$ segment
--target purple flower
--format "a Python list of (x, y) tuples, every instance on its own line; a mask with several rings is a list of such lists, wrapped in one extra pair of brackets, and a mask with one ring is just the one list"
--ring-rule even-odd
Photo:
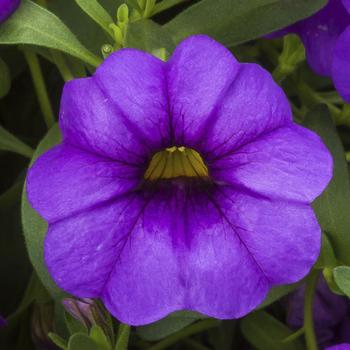
[(341, 344), (330, 347), (329, 347), (325, 350), (350, 350), (350, 344), (344, 344), (346, 343), (342, 344)]
[(7, 324), (6, 318), (5, 320), (0, 314), (0, 329), (6, 326)]
[(337, 89), (342, 96), (346, 101), (350, 102), (350, 4), (350, 0), (329, 0), (328, 4), (322, 9), (314, 15), (308, 18), (290, 26), (274, 34), (269, 37), (274, 37), (290, 33), (298, 34), (301, 38), (306, 48), (306, 53), (308, 62), (313, 70), (317, 73), (332, 78)]
[[(350, 342), (350, 303), (348, 298), (336, 295), (330, 291), (324, 279), (320, 279), (316, 291), (314, 303), (314, 323), (318, 342), (321, 348), (324, 349), (332, 345), (346, 342)], [(305, 289), (304, 288), (300, 288), (289, 297), (289, 304), (287, 321), (289, 325), (296, 329), (303, 327), (303, 318), (304, 296)]]
[(0, 0), (0, 23), (4, 21), (17, 9), (19, 5), (21, 0)]
[(173, 311), (182, 309), (193, 310), (221, 319), (241, 317), (253, 309), (263, 300), (272, 285), (295, 282), (307, 274), (319, 254), (320, 242), (320, 229), (310, 204), (323, 190), (332, 176), (332, 158), (318, 135), (293, 123), (289, 103), (283, 92), (264, 69), (254, 64), (240, 64), (227, 49), (206, 36), (193, 36), (182, 42), (167, 63), (139, 50), (123, 49), (109, 56), (92, 77), (72, 81), (66, 84), (61, 102), (60, 125), (63, 136), (62, 143), (41, 156), (30, 169), (27, 181), (29, 203), (50, 223), (45, 243), (45, 258), (50, 273), (61, 288), (79, 297), (101, 298), (112, 314), (127, 324), (138, 325), (158, 320)]

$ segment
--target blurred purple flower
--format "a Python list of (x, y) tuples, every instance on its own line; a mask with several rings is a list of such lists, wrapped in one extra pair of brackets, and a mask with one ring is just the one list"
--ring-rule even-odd
[(273, 34), (268, 37), (276, 37), (290, 33), (298, 34), (302, 40), (306, 48), (306, 53), (308, 62), (314, 71), (319, 74), (324, 76), (331, 77), (338, 91), (347, 102), (350, 102), (350, 0), (329, 0), (328, 4), (322, 9), (314, 15)]
[(21, 0), (0, 0), (0, 23), (4, 21), (17, 9), (19, 5)]
[(0, 314), (0, 328), (1, 328), (7, 325), (7, 323), (6, 319), (4, 319)]
[(61, 288), (79, 297), (101, 298), (110, 312), (125, 323), (139, 325), (158, 320), (173, 311), (183, 309), (194, 310), (218, 318), (234, 318), (243, 316), (259, 305), (272, 285), (295, 282), (307, 274), (319, 254), (320, 242), (320, 229), (310, 204), (323, 190), (332, 176), (332, 158), (318, 135), (293, 123), (289, 103), (283, 92), (264, 69), (254, 64), (240, 64), (227, 49), (206, 36), (193, 36), (182, 42), (167, 63), (139, 50), (123, 49), (109, 56), (92, 77), (70, 81), (65, 87), (61, 103), (60, 124), (64, 141), (40, 157), (28, 172), (27, 191), (30, 203), (50, 223), (45, 243), (45, 257), (50, 273)]
[[(314, 321), (317, 338), (319, 344), (322, 349), (335, 344), (350, 342), (350, 303), (348, 298), (337, 295), (331, 292), (323, 278), (319, 280), (314, 301)], [(303, 327), (304, 288), (300, 288), (289, 297), (289, 304), (287, 321), (289, 325), (296, 329)]]
[(326, 348), (326, 350), (350, 350), (350, 344), (347, 344), (343, 343), (345, 344), (340, 344), (330, 347)]

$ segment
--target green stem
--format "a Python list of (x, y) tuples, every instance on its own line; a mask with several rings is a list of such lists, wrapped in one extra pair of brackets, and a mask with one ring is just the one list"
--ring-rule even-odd
[(59, 71), (65, 82), (72, 80), (74, 77), (67, 65), (65, 61), (64, 57), (62, 53), (56, 50), (50, 50), (52, 57)]
[(301, 336), (305, 333), (305, 330), (303, 326), (302, 328), (301, 328), (284, 339), (281, 341), (284, 343), (288, 343), (293, 341)]
[(346, 159), (349, 163), (350, 161), (350, 151), (349, 151), (347, 152), (346, 152), (345, 156), (346, 154)]
[(155, 5), (155, 6), (152, 12), (152, 15), (155, 15), (159, 13), (186, 1), (189, 1), (187, 0), (163, 0), (163, 1)]
[(44, 79), (40, 65), (39, 60), (36, 54), (26, 49), (23, 49), (24, 55), (28, 64), (32, 77), (34, 85), (37, 95), (41, 111), (44, 117), (45, 122), (48, 128), (51, 128), (55, 121), (54, 114), (52, 108), (47, 91), (46, 85)]
[(200, 333), (214, 327), (218, 326), (220, 323), (220, 321), (213, 319), (206, 319), (206, 320), (199, 322), (195, 323), (191, 326), (187, 327), (180, 331), (171, 335), (153, 346), (152, 346), (147, 350), (162, 350), (176, 343), (180, 340), (185, 339), (190, 336), (195, 334)]
[(304, 325), (306, 345), (308, 350), (318, 350), (314, 327), (313, 314), (313, 302), (317, 283), (318, 279), (318, 271), (311, 271), (311, 273), (306, 284), (304, 304)]
[(129, 339), (130, 333), (130, 326), (125, 324), (120, 324), (118, 334), (118, 338), (116, 343), (115, 350), (127, 350), (128, 346)]

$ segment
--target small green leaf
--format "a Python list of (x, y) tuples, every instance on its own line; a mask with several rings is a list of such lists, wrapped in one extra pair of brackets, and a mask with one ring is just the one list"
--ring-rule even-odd
[(67, 312), (64, 312), (64, 315), (65, 323), (70, 334), (72, 335), (76, 333), (81, 333), (88, 334), (87, 328), (80, 321), (76, 319), (71, 315)]
[(16, 137), (2, 127), (0, 125), (0, 150), (2, 150), (14, 152), (22, 155), (28, 158), (31, 158), (33, 154), (33, 150), (28, 146)]
[(90, 338), (94, 340), (98, 345), (100, 350), (111, 350), (111, 345), (108, 340), (106, 336), (101, 327), (95, 325), (91, 328), (90, 333)]
[(5, 22), (0, 26), (0, 44), (25, 44), (41, 46), (59, 50), (78, 58), (87, 63), (93, 66), (97, 66), (101, 63), (101, 59), (93, 54), (83, 46), (65, 24), (59, 18), (49, 11), (29, 0), (23, 0), (21, 5), (17, 11)]
[[(55, 284), (47, 270), (43, 257), (43, 251), (44, 241), (47, 229), (47, 224), (30, 205), (27, 199), (26, 193), (26, 189), (24, 188), (22, 196), (22, 222), (24, 235), (30, 260), (39, 277), (43, 284), (54, 299), (61, 299), (65, 294)], [(30, 165), (43, 153), (60, 142), (61, 137), (58, 125), (57, 124), (50, 129), (50, 130), (38, 146), (34, 154)]]
[(264, 311), (259, 311), (252, 313), (241, 320), (241, 330), (246, 340), (258, 350), (304, 350), (305, 348), (302, 342), (298, 339), (289, 343), (283, 343), (283, 340), (293, 333), (288, 327), (269, 314)]
[(320, 269), (329, 268), (333, 268), (337, 263), (334, 252), (333, 248), (326, 234), (322, 232), (322, 241), (321, 252), (319, 257), (314, 267)]
[(303, 282), (300, 282), (296, 283), (287, 285), (283, 285), (272, 288), (269, 292), (263, 303), (258, 306), (258, 310), (264, 308), (278, 300), (284, 296), (290, 293), (298, 287)]
[(350, 207), (350, 190), (349, 175), (343, 147), (335, 126), (331, 118), (327, 107), (320, 105), (311, 111), (306, 117), (304, 121), (304, 125), (317, 133), (322, 139), (332, 154), (334, 163), (333, 177), (330, 183), (324, 192), (314, 201), (313, 206), (319, 222), (323, 231), (326, 232), (328, 238), (334, 250), (335, 255), (342, 263), (350, 265), (350, 233), (349, 235), (350, 221), (349, 209)]
[(183, 311), (178, 311), (180, 312), (175, 312), (163, 319), (151, 324), (145, 326), (137, 327), (137, 332), (139, 336), (146, 340), (151, 341), (155, 341), (159, 340), (179, 331), (184, 328), (198, 320), (206, 318), (206, 316), (200, 314), (195, 312)]
[(233, 46), (243, 42), (257, 38), (293, 23), (301, 19), (308, 17), (314, 13), (327, 3), (327, 0), (314, 0), (310, 1), (302, 0), (209, 0), (202, 0), (183, 11), (165, 26), (172, 34), (177, 43), (192, 34), (205, 34), (209, 35), (227, 46)]
[(333, 269), (333, 273), (334, 279), (337, 285), (342, 292), (350, 298), (350, 267), (346, 266), (340, 266)]
[(127, 47), (137, 48), (141, 50), (146, 51), (151, 53), (155, 50), (163, 48), (167, 50), (170, 54), (174, 49), (175, 45), (169, 33), (165, 28), (150, 20), (140, 20), (140, 21), (129, 23), (124, 45)]
[(88, 335), (81, 333), (77, 333), (73, 335), (70, 337), (68, 345), (68, 350), (100, 350), (100, 349), (93, 339), (91, 339)]
[(130, 326), (126, 324), (121, 323), (119, 326), (118, 333), (117, 342), (116, 340), (115, 350), (127, 350), (128, 348), (129, 339), (130, 333)]
[(0, 98), (6, 96), (10, 89), (11, 85), (11, 76), (10, 71), (5, 61), (0, 58)]
[(75, 0), (76, 2), (85, 13), (89, 16), (103, 29), (109, 34), (111, 34), (111, 32), (109, 28), (109, 24), (113, 23), (113, 19), (112, 18), (106, 10), (99, 4), (97, 0)]
[(61, 349), (66, 350), (68, 349), (66, 341), (57, 334), (53, 333), (49, 333), (48, 336), (54, 344), (58, 346)]

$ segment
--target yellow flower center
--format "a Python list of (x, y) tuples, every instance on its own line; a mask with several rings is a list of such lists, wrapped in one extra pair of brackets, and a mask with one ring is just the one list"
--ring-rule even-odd
[(162, 179), (171, 179), (179, 177), (192, 177), (208, 178), (209, 176), (208, 169), (199, 153), (191, 148), (187, 148), (183, 146), (179, 147), (174, 146), (156, 153), (152, 158), (144, 175), (144, 179), (152, 181)]

